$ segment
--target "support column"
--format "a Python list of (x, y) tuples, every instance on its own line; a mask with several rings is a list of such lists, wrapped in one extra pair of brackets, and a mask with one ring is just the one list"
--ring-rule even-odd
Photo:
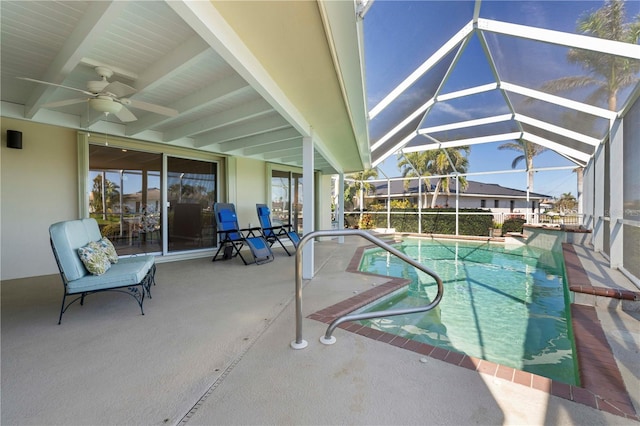
[[(314, 145), (312, 137), (303, 137), (302, 146), (303, 144), (303, 234), (307, 234), (314, 231), (315, 217), (314, 213), (315, 207), (314, 162)], [(303, 264), (302, 271), (303, 279), (309, 279), (313, 278), (314, 272), (314, 247), (315, 241), (311, 240), (305, 246), (303, 250)]]
[(456, 189), (455, 210), (455, 235), (458, 236), (459, 234), (459, 195), (460, 191), (459, 184), (459, 176), (457, 173), (455, 177)]
[(624, 162), (623, 143), (623, 123), (622, 119), (616, 119), (612, 127), (610, 135), (610, 188), (608, 188), (610, 196), (609, 210), (610, 224), (610, 267), (616, 269), (623, 265), (623, 224), (618, 222), (618, 219), (623, 219), (624, 202), (623, 191), (624, 186), (623, 181), (624, 168), (621, 166)]
[(582, 224), (585, 228), (593, 230), (594, 226), (594, 185), (594, 163), (590, 162), (584, 170), (583, 173), (583, 196), (582, 200), (583, 204), (583, 209)]
[(605, 154), (604, 145), (600, 145), (595, 153), (594, 184), (594, 197), (593, 201), (594, 205), (593, 232), (593, 240), (594, 250), (598, 252), (603, 252), (603, 246), (604, 240), (603, 236), (604, 228), (604, 219), (605, 214), (604, 210), (605, 184), (604, 186)]
[[(338, 179), (338, 187), (336, 192), (338, 195), (337, 199), (336, 214), (338, 230), (344, 230), (344, 173), (340, 173)], [(344, 244), (344, 236), (338, 236), (338, 244)]]

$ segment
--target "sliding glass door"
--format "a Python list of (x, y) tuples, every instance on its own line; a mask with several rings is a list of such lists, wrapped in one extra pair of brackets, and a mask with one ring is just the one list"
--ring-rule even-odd
[(272, 220), (288, 225), (292, 225), (292, 229), (302, 234), (303, 221), (302, 212), (303, 193), (302, 174), (293, 172), (277, 170), (272, 170), (271, 185), (271, 190), (272, 200), (271, 204)]
[[(99, 144), (89, 144), (88, 200), (89, 204), (89, 215), (98, 221), (102, 234), (112, 240), (119, 255), (130, 255), (140, 253), (152, 253), (179, 252), (213, 248), (216, 244), (212, 208), (217, 198), (218, 163), (212, 161), (196, 160)], [(163, 160), (167, 167), (163, 171)]]
[(215, 235), (212, 208), (217, 198), (216, 191), (217, 164), (209, 162), (172, 157), (168, 157), (167, 162), (168, 226), (168, 235), (169, 251), (180, 251), (205, 248), (211, 248), (215, 246)]

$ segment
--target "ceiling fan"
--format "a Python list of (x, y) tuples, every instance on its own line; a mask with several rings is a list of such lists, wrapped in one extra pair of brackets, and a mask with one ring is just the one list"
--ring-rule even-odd
[(76, 88), (39, 80), (23, 77), (17, 77), (20, 79), (46, 85), (54, 86), (83, 93), (90, 97), (62, 100), (41, 105), (44, 107), (52, 108), (76, 104), (86, 102), (95, 110), (108, 114), (114, 114), (117, 118), (123, 122), (129, 122), (137, 120), (136, 116), (126, 107), (135, 108), (159, 114), (173, 117), (178, 115), (178, 111), (174, 109), (132, 99), (125, 97), (138, 92), (135, 88), (117, 81), (109, 82), (108, 79), (113, 75), (113, 71), (107, 67), (99, 66), (94, 69), (102, 79), (97, 81), (88, 81), (86, 90)]

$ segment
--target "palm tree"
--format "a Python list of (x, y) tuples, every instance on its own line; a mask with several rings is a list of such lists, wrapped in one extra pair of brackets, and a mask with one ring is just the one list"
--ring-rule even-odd
[[(119, 186), (104, 176), (104, 174), (98, 174), (93, 180), (93, 185), (90, 204), (91, 211), (97, 213), (102, 213), (104, 220), (107, 220), (107, 213), (111, 211), (114, 205), (118, 203), (120, 193), (119, 190)], [(104, 178), (104, 187), (103, 184), (103, 176)]]
[[(429, 168), (433, 158), (433, 151), (422, 151), (420, 152), (415, 152), (403, 154), (398, 158), (397, 168), (402, 172), (402, 177), (407, 178), (414, 177), (418, 178), (427, 176), (431, 173)], [(424, 200), (419, 200), (422, 205), (426, 204), (427, 191), (424, 191)], [(409, 180), (404, 181), (405, 189), (408, 189), (409, 184)]]
[[(585, 100), (589, 103), (595, 103), (606, 100), (609, 111), (617, 111), (617, 96), (619, 91), (636, 84), (639, 80), (637, 74), (640, 70), (640, 61), (608, 55), (604, 55), (598, 52), (575, 49), (570, 49), (566, 57), (570, 63), (580, 64), (590, 75), (572, 76), (550, 81), (542, 85), (541, 89), (554, 93), (582, 88), (594, 87), (593, 93)], [(626, 16), (624, 0), (609, 0), (600, 9), (579, 19), (575, 30), (579, 33), (605, 39), (637, 44), (640, 39), (640, 15), (636, 16), (631, 22), (626, 23)], [(579, 205), (582, 197), (583, 188), (582, 170), (580, 166), (576, 171), (578, 178), (577, 186)]]
[(534, 181), (533, 161), (535, 156), (536, 157), (548, 149), (543, 146), (520, 139), (516, 141), (503, 144), (498, 147), (499, 150), (512, 150), (520, 152), (522, 153), (513, 159), (511, 166), (514, 170), (520, 162), (525, 161), (528, 175), (527, 178), (527, 186), (528, 190), (532, 190)]
[[(398, 161), (398, 166), (401, 170), (404, 177), (425, 177), (433, 175), (446, 175), (457, 172), (462, 173), (466, 172), (468, 165), (468, 155), (471, 149), (467, 146), (452, 148), (447, 148), (436, 151), (428, 151), (404, 154)], [(434, 190), (431, 204), (431, 208), (435, 208), (438, 195), (441, 189), (450, 194), (450, 177), (438, 179)], [(468, 185), (465, 177), (459, 177), (460, 188), (465, 189)], [(428, 178), (426, 181), (430, 184), (430, 180)], [(453, 166), (449, 160), (453, 161)]]
[(368, 169), (363, 171), (350, 174), (345, 177), (353, 180), (350, 184), (345, 181), (344, 188), (344, 198), (345, 204), (349, 204), (353, 208), (360, 205), (360, 196), (374, 189), (374, 185), (365, 181), (371, 178), (377, 178), (378, 174), (377, 169)]
[[(566, 56), (570, 63), (579, 64), (587, 71), (588, 75), (571, 76), (549, 81), (541, 86), (542, 90), (555, 93), (583, 88), (593, 87), (595, 91), (586, 99), (587, 103), (595, 104), (607, 100), (608, 110), (617, 111), (617, 95), (620, 90), (636, 84), (638, 80), (637, 74), (640, 70), (640, 61), (600, 53), (594, 51), (571, 48)], [(625, 24), (626, 16), (624, 0), (611, 0), (605, 2), (604, 6), (594, 12), (579, 19), (576, 30), (579, 33), (604, 39), (620, 41), (632, 44), (637, 44), (640, 38), (640, 15), (636, 16), (632, 22)]]
[[(449, 175), (453, 173), (463, 173), (467, 171), (468, 167), (468, 157), (470, 150), (470, 146), (460, 146), (462, 147), (440, 149), (435, 155), (432, 168), (433, 174), (442, 175)], [(450, 189), (451, 177), (439, 178), (434, 191), (431, 208), (435, 208), (440, 187), (449, 197)], [(460, 190), (466, 189), (468, 185), (466, 178), (462, 176), (458, 176)]]
[(577, 201), (575, 197), (570, 193), (563, 193), (559, 199), (555, 203), (555, 207), (559, 212), (563, 214), (567, 212), (571, 212), (575, 209), (577, 205)]

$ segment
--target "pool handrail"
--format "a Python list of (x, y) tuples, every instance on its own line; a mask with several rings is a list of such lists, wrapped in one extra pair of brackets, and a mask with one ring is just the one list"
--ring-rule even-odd
[(314, 238), (332, 236), (358, 236), (362, 237), (434, 278), (437, 284), (438, 290), (437, 294), (433, 301), (426, 306), (402, 309), (380, 311), (356, 314), (346, 314), (333, 320), (320, 340), (324, 344), (334, 344), (336, 339), (332, 335), (335, 328), (342, 323), (348, 321), (359, 320), (416, 313), (425, 312), (435, 308), (441, 301), (443, 294), (443, 283), (438, 274), (370, 233), (362, 230), (317, 230), (303, 236), (297, 248), (295, 256), (295, 276), (296, 326), (296, 339), (290, 343), (293, 349), (304, 349), (308, 344), (302, 337), (302, 251), (307, 242)]

